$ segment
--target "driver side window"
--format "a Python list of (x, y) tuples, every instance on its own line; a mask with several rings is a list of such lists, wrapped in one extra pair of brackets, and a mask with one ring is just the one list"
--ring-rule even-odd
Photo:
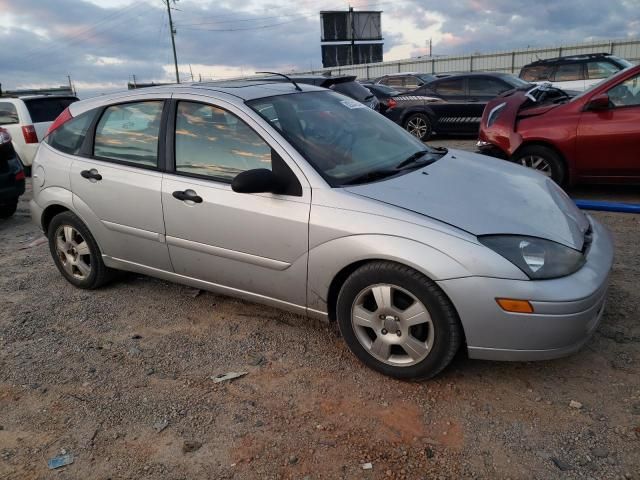
[(610, 89), (607, 93), (611, 102), (616, 107), (636, 106), (640, 106), (640, 74), (639, 74), (621, 83)]
[(259, 168), (271, 169), (271, 149), (266, 142), (245, 123), (232, 113), (217, 107), (196, 102), (180, 101), (177, 107), (175, 131), (175, 172), (210, 177), (228, 183), (240, 173), (247, 170)]

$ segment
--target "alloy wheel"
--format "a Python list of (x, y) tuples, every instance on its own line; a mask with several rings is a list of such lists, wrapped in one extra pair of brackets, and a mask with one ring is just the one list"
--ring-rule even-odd
[(404, 367), (416, 364), (425, 359), (431, 351), (434, 340), (434, 326), (429, 312), (423, 303), (407, 290), (391, 284), (377, 284), (366, 288), (357, 295), (352, 307), (351, 321), (357, 340), (374, 358), (388, 365)]
[(552, 177), (552, 170), (551, 165), (544, 157), (537, 155), (525, 155), (518, 160), (518, 163), (526, 167), (531, 168), (543, 174), (548, 177)]
[(409, 121), (406, 128), (408, 132), (418, 138), (422, 139), (427, 134), (429, 130), (429, 126), (426, 121), (422, 117), (416, 116)]
[(56, 229), (55, 236), (55, 244), (56, 252), (65, 272), (72, 277), (81, 280), (88, 278), (91, 273), (91, 258), (89, 245), (78, 231), (73, 227), (69, 225), (61, 225)]

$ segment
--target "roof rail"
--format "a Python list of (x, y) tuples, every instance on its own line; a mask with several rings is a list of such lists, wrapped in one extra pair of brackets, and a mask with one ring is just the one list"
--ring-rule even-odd
[(547, 63), (559, 62), (565, 60), (571, 60), (573, 59), (578, 60), (595, 58), (599, 58), (613, 55), (609, 53), (604, 52), (600, 53), (579, 54), (556, 57), (544, 59), (539, 59), (529, 64), (529, 65)]

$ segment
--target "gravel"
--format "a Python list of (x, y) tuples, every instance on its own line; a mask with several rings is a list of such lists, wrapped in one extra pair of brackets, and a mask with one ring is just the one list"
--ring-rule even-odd
[[(74, 463), (56, 470), (56, 478), (217, 479), (422, 478), (601, 479), (640, 479), (640, 289), (640, 217), (610, 213), (594, 214), (614, 232), (617, 250), (604, 320), (592, 340), (578, 353), (565, 359), (533, 363), (471, 362), (462, 351), (437, 379), (420, 383), (395, 381), (368, 370), (349, 353), (334, 327), (262, 306), (204, 292), (194, 296), (193, 289), (130, 273), (97, 291), (81, 291), (66, 283), (54, 267), (46, 243), (24, 248), (42, 235), (28, 219), (27, 192), (15, 217), (0, 223), (0, 426), (0, 479), (50, 479), (46, 461), (64, 449), (74, 455)], [(246, 372), (244, 377), (215, 384), (210, 378), (224, 372)], [(584, 405), (581, 409), (567, 407), (573, 399)]]

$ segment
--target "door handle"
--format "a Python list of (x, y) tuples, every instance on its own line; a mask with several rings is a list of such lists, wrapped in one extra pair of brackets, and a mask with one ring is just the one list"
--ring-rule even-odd
[(174, 191), (172, 195), (175, 198), (182, 201), (191, 201), (195, 203), (202, 203), (203, 201), (202, 197), (198, 196), (196, 192), (190, 189), (183, 191)]
[(86, 179), (94, 180), (98, 181), (102, 180), (102, 176), (96, 169), (93, 169), (89, 170), (84, 170), (80, 172), (81, 176)]

